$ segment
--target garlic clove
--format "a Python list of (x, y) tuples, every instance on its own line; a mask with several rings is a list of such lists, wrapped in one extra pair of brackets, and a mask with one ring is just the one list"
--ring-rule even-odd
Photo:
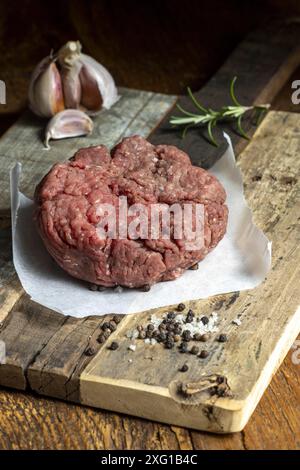
[[(92, 81), (96, 82), (98, 87), (99, 93), (102, 99), (102, 106), (108, 110), (119, 98), (115, 84), (113, 78), (107, 69), (91, 57), (82, 53), (79, 60), (83, 67), (80, 77), (84, 76), (85, 80), (82, 81), (82, 85), (87, 88)], [(87, 108), (87, 112), (94, 110)], [(83, 89), (82, 95), (84, 96), (85, 91)]]
[(82, 135), (86, 135), (91, 133), (93, 129), (93, 123), (89, 116), (82, 111), (74, 109), (68, 109), (60, 112), (55, 115), (49, 122), (46, 129), (45, 136), (45, 146), (48, 150), (50, 148), (49, 143), (49, 139), (60, 139), (72, 137), (77, 137)]
[(40, 62), (35, 69), (32, 75), (29, 87), (29, 103), (30, 107), (34, 113), (42, 117), (50, 117), (64, 109), (64, 102), (61, 77), (54, 61), (49, 56)]
[(103, 103), (102, 95), (101, 95), (97, 81), (91, 72), (90, 68), (85, 65), (82, 65), (79, 76), (80, 80), (82, 94), (80, 104), (83, 109), (88, 110), (89, 114), (95, 113), (102, 109)]
[(71, 68), (63, 68), (61, 72), (62, 81), (63, 85), (63, 92), (65, 104), (66, 108), (72, 108), (74, 109), (79, 108), (81, 100), (82, 94), (82, 89), (79, 75), (82, 67), (80, 63), (76, 62)]

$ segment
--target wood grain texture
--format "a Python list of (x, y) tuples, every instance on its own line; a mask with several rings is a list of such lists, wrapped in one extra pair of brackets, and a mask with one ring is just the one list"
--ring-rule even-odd
[(229, 435), (218, 435), (184, 429), (176, 426), (169, 426), (127, 416), (80, 406), (31, 394), (2, 389), (0, 396), (0, 449), (119, 449), (144, 449), (148, 450), (191, 449), (205, 450), (300, 449), (300, 441), (298, 427), (300, 416), (299, 402), (300, 380), (300, 367), (292, 361), (292, 352), (290, 352), (259, 403), (251, 419), (243, 432)]

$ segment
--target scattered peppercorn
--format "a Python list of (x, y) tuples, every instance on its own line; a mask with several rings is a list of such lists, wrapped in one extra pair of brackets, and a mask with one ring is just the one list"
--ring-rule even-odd
[(191, 339), (191, 332), (188, 330), (184, 330), (182, 334), (182, 337), (184, 341), (190, 341)]
[(227, 341), (227, 339), (228, 339), (226, 334), (220, 334), (218, 338), (218, 342), (222, 342), (222, 343)]
[(196, 355), (199, 353), (199, 348), (197, 346), (193, 346), (190, 351), (191, 354)]
[(105, 291), (107, 288), (104, 286), (102, 286), (98, 285), (97, 288), (98, 291), (101, 292)]
[(157, 338), (159, 342), (163, 342), (166, 341), (167, 336), (166, 335), (164, 332), (161, 332), (158, 336), (158, 338)]
[(179, 342), (181, 338), (181, 336), (179, 335), (174, 335), (174, 342)]
[(168, 323), (166, 326), (166, 330), (169, 331), (174, 331), (174, 324), (172, 323)]
[(218, 376), (217, 378), (217, 382), (218, 384), (222, 384), (225, 380), (226, 379), (222, 376)]
[(110, 321), (109, 324), (109, 328), (111, 331), (115, 331), (117, 328), (117, 326), (115, 322), (114, 321)]
[(108, 348), (108, 349), (113, 350), (114, 350), (118, 349), (119, 345), (118, 343), (114, 341), (115, 342), (112, 342)]
[(183, 364), (183, 365), (179, 370), (180, 372), (184, 372), (188, 371), (189, 368), (187, 364)]
[(147, 330), (149, 331), (153, 331), (155, 329), (154, 325), (150, 323), (150, 324), (147, 325)]
[(198, 333), (196, 333), (193, 335), (193, 339), (196, 341), (201, 341), (201, 339), (202, 335)]
[(202, 335), (201, 334), (201, 339), (199, 339), (203, 342), (207, 342), (209, 340), (210, 336), (210, 335), (206, 333)]
[(98, 290), (98, 286), (95, 284), (89, 284), (89, 290), (93, 291), (97, 291)]
[(118, 293), (122, 293), (123, 291), (123, 287), (119, 285), (114, 288), (114, 292)]
[(101, 327), (103, 331), (104, 330), (105, 330), (109, 328), (109, 322), (104, 322)]
[(171, 320), (175, 319), (176, 315), (175, 312), (169, 312), (167, 315), (167, 319), (170, 320)]
[(181, 353), (187, 352), (188, 348), (188, 346), (187, 341), (186, 343), (185, 341), (181, 343), (179, 347), (181, 352), (183, 352)]
[(102, 334), (100, 334), (97, 339), (98, 343), (102, 344), (103, 343), (104, 343), (106, 339), (104, 335)]
[(177, 307), (178, 312), (179, 311), (183, 311), (186, 307), (185, 304), (181, 303), (179, 303)]
[(174, 341), (172, 340), (167, 340), (165, 344), (165, 347), (168, 349), (172, 349), (174, 346)]
[(117, 324), (119, 324), (121, 322), (122, 318), (122, 316), (120, 315), (114, 315), (113, 317), (113, 321)]
[(204, 325), (208, 324), (209, 322), (209, 318), (207, 316), (203, 316), (202, 318), (201, 316), (201, 320)]
[(88, 346), (85, 351), (85, 355), (90, 356), (91, 356), (95, 355), (96, 351), (94, 347), (90, 346)]
[(208, 351), (206, 350), (201, 350), (200, 354), (199, 355), (200, 358), (204, 359), (208, 357), (209, 355)]
[(106, 339), (110, 336), (111, 332), (111, 330), (110, 329), (106, 329), (103, 333), (103, 335), (105, 338)]
[(147, 284), (143, 286), (139, 289), (143, 292), (149, 292), (151, 289), (151, 285)]

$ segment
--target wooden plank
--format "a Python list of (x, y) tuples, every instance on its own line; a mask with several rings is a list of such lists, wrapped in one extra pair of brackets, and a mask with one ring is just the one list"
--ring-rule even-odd
[[(201, 362), (197, 357), (190, 355), (185, 359), (175, 350), (165, 350), (161, 345), (147, 346), (142, 342), (137, 342), (137, 349), (134, 354), (127, 349), (132, 340), (126, 338), (126, 332), (135, 329), (138, 324), (146, 324), (150, 313), (126, 316), (115, 336), (120, 344), (119, 349), (113, 352), (103, 348), (81, 374), (81, 401), (86, 404), (97, 406), (174, 424), (217, 432), (234, 432), (243, 429), (274, 373), (293, 343), (300, 329), (300, 317), (298, 280), (299, 276), (299, 255), (298, 232), (296, 224), (298, 210), (296, 203), (299, 190), (297, 179), (299, 168), (300, 116), (295, 114), (271, 112), (258, 130), (250, 144), (239, 158), (247, 189), (248, 200), (254, 212), (255, 220), (273, 241), (274, 252), (273, 267), (266, 281), (255, 289), (227, 299), (219, 310), (221, 331), (226, 333), (230, 339), (225, 345), (216, 342), (213, 336), (207, 347), (210, 353), (209, 359)], [(177, 387), (186, 382), (200, 382), (201, 377), (218, 374), (227, 378), (232, 394), (230, 398), (208, 398), (200, 393), (198, 399), (191, 400), (177, 394)], [(208, 314), (217, 309), (221, 299), (217, 298), (187, 303), (187, 308), (191, 308), (196, 312)], [(182, 377), (179, 367), (187, 359), (190, 370)], [(242, 325), (238, 327), (231, 322), (239, 315)], [(155, 311), (156, 315), (161, 315), (173, 306)], [(253, 169), (255, 159), (260, 163)]]

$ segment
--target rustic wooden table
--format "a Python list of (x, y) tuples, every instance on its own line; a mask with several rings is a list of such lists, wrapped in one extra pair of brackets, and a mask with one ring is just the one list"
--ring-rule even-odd
[[(218, 32), (211, 40), (207, 39), (207, 27), (200, 28), (196, 25), (208, 23), (212, 11), (207, 6), (204, 12), (196, 9), (196, 2), (191, 2), (190, 14), (184, 12), (178, 1), (175, 10), (170, 2), (166, 2), (161, 13), (161, 2), (153, 2), (152, 10), (137, 5), (130, 11), (121, 11), (102, 5), (88, 8), (79, 2), (63, 2), (63, 6), (55, 5), (48, 9), (34, 1), (33, 18), (30, 24), (22, 25), (21, 16), (30, 5), (24, 1), (16, 18), (13, 6), (5, 5), (5, 16), (1, 10), (0, 62), (1, 78), (7, 82), (8, 104), (0, 107), (0, 131), (4, 131), (16, 118), (24, 106), (29, 73), (36, 61), (52, 47), (58, 47), (64, 40), (77, 37), (82, 40), (88, 52), (104, 62), (112, 71), (121, 85), (171, 93), (180, 93), (188, 83), (197, 89), (214, 72), (245, 33), (265, 17), (267, 10), (263, 8), (249, 17), (252, 2), (246, 2), (242, 12), (237, 13), (233, 2), (226, 2), (228, 6), (224, 15), (230, 26), (230, 35), (220, 18)], [(272, 381), (248, 424), (242, 432), (232, 435), (213, 435), (160, 424), (70, 404), (55, 400), (8, 390), (0, 389), (0, 449), (300, 449), (300, 365), (293, 363), (291, 351)], [(299, 108), (291, 103), (291, 80), (300, 77), (299, 69), (281, 91), (273, 104), (274, 109), (299, 112)], [(9, 20), (14, 22), (14, 37), (9, 29)], [(49, 27), (47, 33), (39, 24), (47, 21)], [(239, 14), (246, 18), (245, 23), (238, 22)], [(130, 21), (130, 27), (123, 26), (126, 19)], [(147, 17), (146, 25), (141, 26), (141, 20)], [(167, 45), (163, 51), (160, 46), (161, 42)], [(30, 39), (34, 35), (34, 44)]]

